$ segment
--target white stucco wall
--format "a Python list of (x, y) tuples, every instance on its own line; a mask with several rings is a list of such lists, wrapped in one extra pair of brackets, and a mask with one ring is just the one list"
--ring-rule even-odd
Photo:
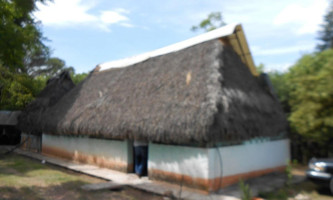
[(255, 171), (278, 167), (286, 165), (290, 158), (289, 139), (282, 139), (284, 140), (264, 141), (259, 141), (250, 143), (246, 143), (242, 145), (229, 146), (220, 148), (213, 148), (209, 149), (209, 178), (215, 178), (221, 176), (221, 164), (220, 157), (217, 151), (219, 151), (222, 159), (223, 177), (227, 176)]
[(208, 170), (209, 168), (208, 163), (209, 156), (207, 148), (203, 148), (189, 147), (169, 145), (156, 144), (150, 143), (148, 151), (149, 151), (148, 160), (148, 169), (156, 169), (168, 172), (179, 174), (186, 175), (196, 178), (203, 178), (208, 179)]
[(149, 146), (149, 155), (148, 168), (161, 170), (166, 172), (170, 172), (178, 174), (187, 175), (196, 178), (213, 179), (221, 176), (221, 163), (218, 151), (220, 152), (223, 168), (223, 177), (243, 173), (284, 166), (290, 158), (289, 141), (287, 138), (282, 140), (266, 141), (259, 141), (251, 143), (248, 142), (241, 145), (230, 146), (215, 148), (203, 148), (156, 144), (150, 143)]
[(102, 157), (106, 159), (111, 160), (118, 162), (125, 163), (132, 163), (132, 156), (128, 156), (128, 149), (129, 142), (127, 141), (110, 140), (102, 139), (98, 139), (85, 137), (63, 136), (57, 136), (53, 135), (43, 134), (42, 141), (44, 146), (59, 148), (66, 151), (71, 153), (78, 152), (88, 155), (92, 155)]
[[(219, 153), (222, 159), (223, 177), (255, 171), (278, 167), (286, 165), (290, 157), (289, 140), (285, 139), (282, 140), (266, 141), (248, 142), (241, 145), (230, 146), (214, 148), (206, 148), (190, 147), (171, 145), (166, 145), (150, 143), (148, 150), (148, 168), (189, 176), (193, 178), (213, 179), (221, 176), (221, 163)], [(133, 163), (132, 152), (129, 152), (132, 147), (131, 143), (127, 141), (121, 141), (100, 139), (96, 139), (85, 137), (80, 137), (58, 136), (43, 134), (42, 142), (43, 146), (54, 147), (70, 152), (78, 152), (89, 155), (95, 155), (120, 163)]]

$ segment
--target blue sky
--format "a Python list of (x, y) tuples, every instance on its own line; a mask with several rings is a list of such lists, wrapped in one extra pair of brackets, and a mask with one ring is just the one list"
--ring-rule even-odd
[(46, 5), (38, 4), (39, 10), (34, 13), (35, 18), (41, 21), (41, 27), (45, 37), (49, 39), (47, 43), (53, 51), (53, 55), (64, 60), (68, 66), (73, 66), (77, 73), (89, 72), (98, 64), (132, 56), (157, 49), (198, 35), (203, 32), (191, 32), (192, 25), (196, 25), (210, 13), (218, 11), (222, 12), (225, 23), (242, 23), (256, 66), (261, 63), (265, 64), (266, 71), (285, 71), (305, 53), (309, 53), (313, 51), (318, 41), (316, 39), (318, 30), (328, 6), (328, 0), (282, 0), (278, 1), (268, 0), (192, 0), (184, 1), (174, 0), (158, 1), (146, 0), (136, 1), (124, 0), (120, 1), (106, 0), (54, 0)]

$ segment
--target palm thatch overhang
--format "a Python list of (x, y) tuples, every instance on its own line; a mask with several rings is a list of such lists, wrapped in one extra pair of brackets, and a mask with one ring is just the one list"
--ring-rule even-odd
[(18, 117), (18, 122), (17, 127), (23, 131), (35, 134), (42, 134), (41, 124), (40, 124), (43, 120), (44, 115), (48, 115), (47, 110), (52, 106), (57, 103), (60, 98), (74, 87), (75, 85), (71, 79), (69, 74), (66, 70), (60, 74), (48, 80), (46, 86), (40, 93), (37, 98), (28, 105), (22, 112)]
[(127, 67), (101, 71), (95, 70), (82, 82), (66, 94), (54, 105), (50, 107), (40, 116), (36, 118), (36, 128), (48, 134), (84, 136), (112, 139), (136, 139), (168, 144), (203, 145), (226, 141), (239, 141), (259, 137), (270, 137), (278, 135), (286, 129), (286, 119), (278, 102), (260, 85), (258, 80), (243, 63), (233, 49), (224, 45), (220, 39), (215, 39), (192, 46), (178, 51), (154, 57)]
[(1, 111), (0, 112), (0, 126), (16, 126), (17, 124), (17, 119), (21, 112), (22, 111), (7, 111), (3, 110)]

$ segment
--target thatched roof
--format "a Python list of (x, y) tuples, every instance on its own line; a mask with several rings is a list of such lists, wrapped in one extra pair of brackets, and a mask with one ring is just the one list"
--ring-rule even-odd
[(21, 112), (19, 111), (0, 111), (0, 125), (4, 125), (15, 126), (17, 125), (17, 119)]
[(36, 99), (27, 106), (22, 112), (19, 116), (19, 121), (18, 126), (22, 131), (31, 132), (31, 131), (36, 132), (40, 132), (39, 123), (43, 120), (42, 116), (47, 114), (47, 109), (57, 103), (60, 98), (75, 86), (75, 85), (72, 81), (68, 72), (65, 71), (60, 74), (48, 80), (45, 88), (41, 92)]
[(220, 39), (222, 43), (233, 48), (233, 49), (239, 56), (244, 64), (246, 64), (249, 69), (253, 75), (258, 76), (254, 62), (252, 58), (250, 50), (248, 46), (244, 31), (241, 24), (230, 24), (214, 30), (180, 42), (171, 45), (149, 52), (145, 53), (135, 56), (123, 59), (99, 64), (95, 70), (97, 71), (101, 71), (114, 68), (120, 68), (130, 66), (137, 63), (146, 61), (150, 58), (152, 58), (174, 52), (177, 52), (192, 46), (216, 39)]
[(34, 128), (50, 134), (73, 135), (83, 135), (100, 138), (127, 139), (140, 139), (163, 143), (182, 144), (206, 144), (210, 142), (215, 142), (231, 140), (243, 140), (261, 136), (277, 136), (286, 129), (286, 121), (279, 103), (260, 85), (258, 80), (250, 71), (233, 49), (225, 45), (218, 39), (213, 39), (178, 51), (153, 57), (127, 67), (123, 68), (92, 72), (86, 79), (62, 97), (55, 105), (48, 107), (42, 115), (36, 119)]

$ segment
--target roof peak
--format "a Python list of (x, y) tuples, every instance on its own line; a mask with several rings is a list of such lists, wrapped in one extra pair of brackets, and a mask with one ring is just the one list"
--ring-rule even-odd
[(131, 57), (126, 58), (109, 62), (102, 63), (96, 66), (95, 71), (103, 71), (116, 68), (122, 68), (130, 66), (137, 63), (142, 62), (150, 58), (156, 57), (162, 55), (163, 55), (181, 50), (201, 43), (231, 35), (235, 32), (239, 26), (241, 30), (241, 24), (233, 23), (211, 31), (210, 31), (180, 42), (149, 52), (148, 52)]

